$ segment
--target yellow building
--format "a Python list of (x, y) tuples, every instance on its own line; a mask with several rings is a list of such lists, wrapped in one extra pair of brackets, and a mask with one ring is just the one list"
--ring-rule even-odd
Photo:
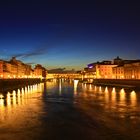
[(133, 60), (125, 60), (121, 59), (118, 57), (116, 58), (112, 61), (105, 61), (93, 63), (89, 64), (87, 68), (85, 68), (85, 71), (84, 78), (91, 78), (89, 77), (98, 78), (117, 79), (140, 79), (140, 61), (139, 59)]
[(0, 60), (0, 78), (3, 78), (3, 60)]
[(18, 60), (14, 57), (10, 60), (11, 66), (12, 64), (11, 69), (11, 73), (12, 77), (17, 78), (26, 78), (31, 76), (32, 71), (31, 66), (26, 64), (19, 60)]
[(84, 78), (97, 78), (110, 79), (114, 78), (113, 71), (113, 67), (114, 67), (118, 66), (111, 63), (113, 62), (109, 61), (102, 61), (104, 62), (99, 62), (90, 64), (89, 63), (88, 68), (85, 69), (85, 74)]
[(46, 72), (47, 74), (46, 70), (42, 65), (38, 64), (37, 64), (34, 69), (34, 76), (37, 78), (46, 78)]
[(115, 79), (124, 79), (124, 66), (116, 66), (118, 67), (113, 67), (113, 75)]
[(26, 64), (19, 60), (16, 60), (16, 59), (14, 56), (10, 61), (0, 60), (0, 78), (31, 78), (33, 74), (33, 72), (31, 66), (31, 65)]
[(120, 66), (114, 67), (113, 70), (113, 74), (114, 74), (116, 79), (140, 79), (140, 61), (136, 60), (138, 61), (131, 61), (127, 63)]
[(12, 59), (10, 61), (0, 60), (0, 78), (45, 78), (46, 76), (46, 69), (39, 64), (36, 65), (34, 71), (31, 67), (31, 65), (26, 64), (19, 60), (18, 60), (14, 57), (12, 57)]
[(14, 78), (18, 77), (17, 76), (18, 69), (17, 71), (18, 68), (17, 65), (13, 64), (11, 66), (11, 76)]
[(125, 64), (124, 67), (124, 75), (125, 79), (140, 79), (140, 62), (132, 62), (134, 63)]
[(11, 65), (8, 61), (0, 60), (0, 77), (3, 78), (11, 78), (10, 71), (11, 73)]
[(113, 67), (116, 67), (118, 65), (108, 64), (97, 64), (96, 67), (96, 78), (100, 78), (111, 79), (115, 78), (113, 74)]

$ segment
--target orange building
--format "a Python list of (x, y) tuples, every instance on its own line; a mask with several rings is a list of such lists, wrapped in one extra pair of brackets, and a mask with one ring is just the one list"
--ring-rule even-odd
[(113, 75), (115, 79), (124, 79), (124, 66), (123, 65), (121, 66), (113, 67)]
[(46, 69), (40, 65), (39, 64), (37, 65), (36, 66), (34, 70), (32, 70), (31, 65), (26, 64), (19, 60), (18, 60), (14, 57), (12, 57), (12, 59), (10, 61), (0, 60), (0, 78), (35, 78), (35, 77), (37, 78), (46, 77)]
[(110, 79), (114, 78), (113, 71), (113, 67), (114, 67), (118, 66), (116, 64), (112, 64), (112, 62), (110, 61), (102, 61), (104, 62), (99, 62), (90, 64), (89, 63), (88, 68), (85, 69), (85, 74), (84, 78), (101, 78)]
[(127, 63), (113, 68), (113, 74), (114, 74), (116, 79), (140, 79), (140, 60), (134, 60), (130, 61), (130, 59)]
[(37, 64), (34, 69), (34, 76), (40, 78), (46, 78), (46, 70), (42, 65), (38, 64)]
[(139, 62), (135, 62), (127, 64), (124, 65), (124, 75), (125, 79), (140, 79), (140, 60)]

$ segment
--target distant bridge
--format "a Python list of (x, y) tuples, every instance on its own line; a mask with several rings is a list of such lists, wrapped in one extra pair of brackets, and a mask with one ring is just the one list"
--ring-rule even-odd
[(73, 73), (48, 73), (46, 79), (55, 79), (60, 78), (73, 79), (78, 78), (76, 79), (81, 79), (82, 78), (81, 74)]

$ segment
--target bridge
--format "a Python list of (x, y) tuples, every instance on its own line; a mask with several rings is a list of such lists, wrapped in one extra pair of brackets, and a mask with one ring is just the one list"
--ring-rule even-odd
[(48, 73), (46, 79), (56, 79), (60, 78), (69, 79), (81, 79), (82, 78), (81, 74), (73, 73)]

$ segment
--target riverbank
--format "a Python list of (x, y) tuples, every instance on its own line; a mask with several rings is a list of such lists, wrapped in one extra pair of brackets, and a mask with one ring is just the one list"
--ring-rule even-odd
[(43, 81), (39, 78), (29, 78), (31, 79), (26, 78), (24, 79), (0, 79), (0, 91), (3, 92), (8, 91), (6, 90), (11, 90), (19, 88), (26, 86), (35, 84), (40, 83)]
[(104, 86), (113, 86), (118, 87), (133, 88), (140, 89), (140, 80), (128, 79), (94, 79), (92, 83), (95, 85)]
[(94, 79), (90, 78), (90, 79), (87, 78), (82, 80), (80, 79), (79, 78), (79, 82), (89, 84), (93, 84), (99, 86), (105, 86), (116, 87), (125, 88), (140, 89), (140, 79)]

